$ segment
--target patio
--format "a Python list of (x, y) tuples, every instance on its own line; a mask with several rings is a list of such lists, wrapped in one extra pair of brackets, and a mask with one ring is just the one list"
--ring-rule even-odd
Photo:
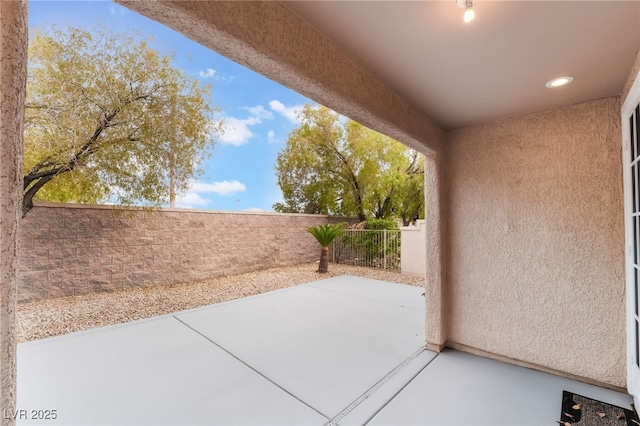
[(438, 354), (424, 350), (424, 300), (422, 288), (350, 276), (339, 276), (290, 288), (173, 314), (22, 344), (18, 348), (18, 424), (42, 424), (43, 420), (34, 419), (31, 410), (56, 410), (56, 418), (46, 424), (483, 424), (552, 424), (559, 419), (563, 389), (629, 409), (631, 398), (621, 393), (452, 350)]

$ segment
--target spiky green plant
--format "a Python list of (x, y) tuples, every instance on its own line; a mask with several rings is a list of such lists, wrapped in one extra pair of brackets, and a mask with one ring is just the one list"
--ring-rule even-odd
[(344, 229), (342, 225), (324, 224), (326, 225), (318, 225), (308, 228), (307, 231), (315, 237), (322, 247), (318, 271), (320, 273), (326, 273), (328, 270), (328, 247), (333, 241), (336, 238), (344, 233)]

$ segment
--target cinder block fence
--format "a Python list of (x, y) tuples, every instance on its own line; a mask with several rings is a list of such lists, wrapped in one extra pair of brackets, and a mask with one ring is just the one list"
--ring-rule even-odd
[(21, 222), (18, 297), (19, 301), (116, 290), (142, 286), (152, 286), (192, 281), (314, 261), (319, 258), (319, 245), (305, 230), (312, 225), (354, 220), (317, 215), (244, 212), (218, 212), (214, 211), (117, 209), (109, 206), (96, 206), (61, 204), (39, 204)]

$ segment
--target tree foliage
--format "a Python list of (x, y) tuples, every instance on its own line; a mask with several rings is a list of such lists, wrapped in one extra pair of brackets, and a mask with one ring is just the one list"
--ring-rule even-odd
[(313, 235), (318, 242), (322, 247), (328, 247), (336, 238), (344, 233), (344, 228), (342, 225), (326, 224), (324, 225), (316, 225), (307, 229), (307, 233), (308, 232)]
[(54, 27), (44, 31), (38, 30), (32, 35), (29, 51), (24, 161), (24, 186), (23, 215), (33, 207), (33, 198), (52, 201), (92, 203), (105, 201), (122, 204), (162, 205), (187, 188), (188, 180), (200, 174), (200, 162), (213, 149), (213, 137), (220, 128), (219, 123), (213, 121), (209, 95), (212, 88), (200, 86), (197, 80), (172, 66), (172, 57), (158, 52), (149, 46), (150, 40), (134, 35), (113, 32), (100, 27), (90, 32), (79, 28), (59, 29)]
[(377, 219), (367, 219), (364, 223), (364, 229), (369, 230), (398, 230), (398, 225), (396, 221), (391, 219)]
[(293, 212), (358, 216), (361, 221), (367, 218), (383, 218), (400, 217), (406, 223), (417, 217), (424, 215), (424, 158), (417, 152), (388, 137), (367, 128), (351, 120), (342, 121), (338, 114), (324, 107), (305, 106), (301, 114), (302, 124), (289, 135), (285, 148), (279, 154), (276, 161), (276, 171), (279, 185), (283, 193), (284, 202), (275, 204), (274, 209), (279, 212)]

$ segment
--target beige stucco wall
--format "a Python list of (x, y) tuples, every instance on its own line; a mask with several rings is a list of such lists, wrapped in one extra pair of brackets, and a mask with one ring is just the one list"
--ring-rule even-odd
[(614, 97), (451, 131), (447, 135), (450, 216), (449, 220), (450, 246), (448, 295), (449, 313), (448, 337), (449, 342), (621, 387), (626, 383), (625, 333), (624, 232), (619, 97)]
[(192, 281), (319, 260), (320, 247), (306, 229), (311, 226), (331, 222), (353, 222), (353, 219), (329, 217), (321, 215), (173, 210), (114, 210), (110, 207), (54, 204), (36, 206), (23, 220), (20, 235), (20, 262), (18, 286), (18, 300), (25, 300), (117, 290), (140, 286), (151, 286)]
[(426, 225), (425, 220), (417, 220), (415, 224), (400, 228), (401, 234), (401, 273), (414, 275), (425, 276), (426, 272)]
[[(18, 249), (17, 234), (19, 226), (22, 172), (22, 137), (24, 122), (24, 104), (26, 84), (27, 38), (27, 8), (26, 1), (0, 1), (0, 410), (11, 413), (16, 407), (16, 348), (15, 327), (16, 271), (18, 260)], [(16, 421), (2, 414), (0, 421), (1, 425), (13, 425)]]
[(448, 275), (448, 218), (447, 192), (448, 184), (446, 174), (446, 157), (442, 151), (425, 157), (425, 199), (426, 253), (425, 306), (425, 329), (426, 345), (429, 350), (440, 352), (444, 347), (447, 339), (448, 305), (447, 295)]

